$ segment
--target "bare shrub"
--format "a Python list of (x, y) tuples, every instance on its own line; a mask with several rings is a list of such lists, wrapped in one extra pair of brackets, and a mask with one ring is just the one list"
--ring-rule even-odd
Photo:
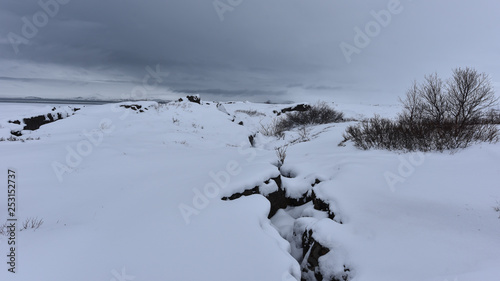
[(275, 147), (276, 156), (278, 157), (278, 168), (279, 168), (283, 165), (287, 155), (286, 154), (286, 150), (287, 152), (288, 145), (286, 145), (279, 147)]
[(298, 132), (299, 132), (299, 138), (300, 142), (306, 142), (310, 140), (309, 135), (309, 131), (307, 127), (305, 125), (301, 127)]
[(486, 112), (494, 106), (498, 100), (495, 96), (494, 93), (489, 76), (484, 73), (479, 73), (475, 70), (470, 68), (458, 68), (453, 71), (453, 76), (448, 82), (447, 98), (449, 105), (451, 117), (454, 119), (456, 124), (461, 125), (470, 124), (485, 116)]
[(281, 137), (283, 136), (283, 132), (278, 131), (277, 128), (278, 119), (273, 119), (270, 123), (265, 125), (261, 123), (260, 122), (261, 127), (260, 129), (260, 133), (266, 136), (272, 136)]
[(28, 218), (23, 222), (21, 227), (20, 230), (21, 231), (25, 230), (30, 229), (36, 230), (37, 229), (44, 223), (43, 219), (39, 219), (35, 217), (36, 218)]
[[(31, 229), (35, 230), (41, 227), (44, 223), (43, 219), (39, 219), (35, 217), (36, 218), (28, 218), (22, 222), (21, 226), (18, 231), (28, 230), (26, 229)], [(0, 235), (8, 235), (9, 233), (8, 228), (8, 224), (6, 221), (4, 224), (0, 225)]]
[(474, 143), (483, 142), (495, 143), (499, 140), (499, 130), (496, 125), (500, 120), (498, 112), (493, 109), (497, 101), (494, 95), (490, 81), (487, 75), (481, 74), (469, 68), (463, 69), (459, 68), (454, 70), (453, 77), (446, 84), (435, 74), (425, 77), (425, 81), (420, 85), (415, 82), (407, 92), (405, 100), (401, 100), (403, 111), (395, 121), (376, 116), (357, 125), (348, 127), (344, 135), (344, 139), (340, 145), (349, 140), (353, 141), (356, 146), (362, 149), (379, 148), (393, 150), (418, 151), (440, 151), (452, 149), (465, 148)]

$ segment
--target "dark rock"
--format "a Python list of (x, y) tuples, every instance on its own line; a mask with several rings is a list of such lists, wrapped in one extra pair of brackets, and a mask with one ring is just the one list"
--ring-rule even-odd
[(239, 198), (243, 196), (247, 196), (260, 193), (259, 186), (255, 186), (254, 188), (245, 190), (241, 193), (236, 193), (228, 197), (222, 197), (222, 200), (226, 201), (229, 200), (234, 200)]
[[(313, 238), (313, 230), (306, 230), (302, 235), (302, 259), (301, 266), (302, 276), (301, 280), (306, 281), (310, 281), (323, 280), (323, 275), (319, 271), (319, 258), (330, 251), (328, 248), (324, 247)], [(310, 280), (313, 274), (315, 280)]]
[(277, 184), (278, 188), (278, 190), (268, 194), (266, 197), (270, 202), (271, 204), (270, 212), (269, 213), (268, 218), (270, 218), (275, 215), (278, 210), (286, 208), (288, 203), (285, 190), (282, 187), (281, 176), (279, 176), (271, 179)]
[[(330, 210), (330, 205), (324, 200), (316, 196), (315, 192), (311, 190), (306, 192), (300, 198), (287, 197), (285, 188), (283, 188), (282, 184), (281, 175), (277, 176), (278, 177), (268, 179), (264, 183), (268, 185), (272, 179), (275, 182), (279, 190), (272, 192), (265, 196), (270, 202), (271, 208), (267, 218), (270, 218), (275, 215), (278, 210), (286, 208), (289, 206), (295, 207), (304, 205), (312, 201), (313, 203), (314, 209), (325, 212), (329, 218), (333, 220), (335, 216), (334, 212)], [(234, 200), (239, 198), (243, 196), (247, 196), (255, 194), (260, 194), (259, 186), (255, 186), (254, 188), (246, 190), (240, 193), (236, 193), (228, 197), (223, 197), (222, 200)]]
[(18, 120), (14, 120), (14, 121), (9, 120), (8, 123), (11, 123), (19, 125), (22, 123)]
[(38, 116), (37, 116), (29, 118), (25, 118), (24, 117), (23, 122), (25, 125), (23, 129), (26, 130), (36, 130), (40, 128), (40, 126), (54, 121), (47, 120), (46, 116), (44, 115), (40, 115)]
[(322, 182), (318, 179), (316, 179), (314, 183), (310, 185), (313, 187), (318, 184)]
[(244, 125), (243, 121), (240, 121), (238, 124), (242, 126)]
[(312, 199), (311, 195), (315, 194), (311, 191), (308, 191), (301, 196), (302, 197), (296, 198), (287, 198), (288, 203), (286, 203), (290, 206), (294, 206), (295, 207), (304, 205), (311, 201)]
[(334, 212), (330, 210), (330, 204), (326, 202), (322, 199), (316, 196), (313, 191), (313, 194), (312, 199), (314, 208), (317, 210), (326, 212), (329, 218), (333, 220), (334, 220), (335, 216)]
[(199, 96), (187, 96), (186, 98), (191, 102), (199, 104), (201, 104), (201, 100)]
[(296, 111), (300, 112), (307, 111), (311, 108), (311, 106), (307, 104), (300, 104), (292, 107), (284, 108), (281, 111), (281, 113), (292, 112)]
[[(320, 271), (319, 264), (319, 259), (323, 256), (329, 253), (332, 250), (323, 245), (313, 238), (314, 232), (310, 229), (305, 231), (302, 235), (302, 242), (303, 258), (301, 266), (302, 268), (302, 281), (318, 281), (325, 280), (325, 274)], [(344, 265), (343, 273), (336, 274), (337, 277), (333, 276), (327, 276), (329, 281), (348, 281), (349, 277), (350, 269)], [(312, 280), (312, 274), (314, 277)]]
[(253, 148), (255, 145), (255, 138), (256, 134), (252, 135), (251, 134), (248, 138), (251, 145)]
[(135, 111), (139, 110), (143, 107), (140, 105), (133, 104), (131, 105), (120, 105), (120, 107), (125, 107), (123, 108), (131, 109)]
[(11, 131), (11, 134), (18, 137), (21, 136), (22, 136), (22, 135), (21, 131)]

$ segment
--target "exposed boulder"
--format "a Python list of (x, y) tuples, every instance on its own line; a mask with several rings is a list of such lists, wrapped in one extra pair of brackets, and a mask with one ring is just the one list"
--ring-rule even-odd
[(188, 95), (186, 98), (191, 102), (199, 104), (201, 104), (201, 100), (199, 95)]
[(42, 125), (49, 123), (54, 122), (54, 119), (50, 113), (46, 115), (48, 116), (42, 115), (41, 115), (29, 118), (25, 118), (24, 117), (23, 122), (25, 125), (23, 129), (24, 130), (35, 130), (39, 129)]
[(300, 112), (307, 111), (312, 108), (311, 107), (311, 106), (307, 104), (299, 104), (292, 107), (289, 107), (281, 109), (281, 111), (278, 111), (274, 110), (273, 112), (278, 115), (281, 115), (282, 113), (293, 112), (295, 111)]

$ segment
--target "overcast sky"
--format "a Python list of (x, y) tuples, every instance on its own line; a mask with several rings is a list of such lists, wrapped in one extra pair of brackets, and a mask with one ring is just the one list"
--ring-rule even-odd
[(118, 98), (137, 94), (144, 78), (159, 69), (155, 80), (149, 79), (147, 89), (143, 91), (147, 97), (173, 98), (188, 93), (200, 93), (203, 99), (267, 101), (311, 101), (317, 99), (380, 102), (396, 102), (415, 79), (421, 80), (425, 74), (437, 72), (444, 77), (449, 77), (452, 67), (471, 66), (490, 75), (498, 93), (500, 89), (500, 2), (496, 0), (459, 1), (455, 0), (315, 0), (140, 0), (40, 0), (48, 5), (43, 9), (38, 0), (0, 0), (0, 97), (38, 96), (43, 97), (83, 97)]

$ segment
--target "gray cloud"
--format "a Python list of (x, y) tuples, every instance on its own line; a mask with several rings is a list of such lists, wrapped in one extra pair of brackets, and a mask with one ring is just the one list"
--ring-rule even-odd
[[(363, 28), (374, 19), (371, 11), (386, 9), (391, 0), (327, 1), (273, 0), (246, 0), (225, 15), (221, 22), (212, 1), (198, 0), (148, 0), (142, 1), (120, 0), (70, 0), (68, 4), (60, 5), (58, 10), (27, 44), (19, 44), (19, 54), (15, 53), (8, 36), (13, 33), (22, 36), (23, 16), (32, 22), (34, 15), (42, 10), (37, 0), (4, 1), (0, 10), (0, 60), (4, 66), (0, 68), (0, 76), (19, 80), (0, 79), (3, 95), (12, 95), (15, 82), (26, 92), (16, 91), (15, 95), (33, 95), (38, 89), (35, 85), (51, 79), (59, 85), (45, 92), (58, 91), (67, 95), (73, 94), (79, 90), (65, 91), (65, 87), (79, 80), (85, 81), (78, 95), (118, 95), (127, 89), (122, 86), (114, 88), (110, 84), (140, 83), (146, 66), (158, 64), (171, 74), (162, 84), (162, 88), (188, 92), (200, 91), (212, 96), (261, 99), (266, 94), (286, 100), (291, 88), (295, 91), (294, 98), (328, 92), (351, 96), (355, 100), (362, 100), (378, 92), (377, 97), (396, 101), (413, 79), (419, 79), (425, 74), (437, 71), (446, 77), (453, 67), (468, 65), (491, 74), (496, 84), (500, 79), (500, 66), (494, 62), (499, 60), (500, 40), (494, 33), (500, 26), (497, 13), (500, 3), (488, 0), (460, 2), (449, 0), (436, 1), (426, 0), (417, 1), (401, 0), (402, 12), (391, 16), (390, 23), (371, 39), (369, 44), (351, 57), (352, 61), (348, 64), (339, 46), (342, 41), (354, 45), (355, 27)], [(41, 0), (46, 3), (53, 0)]]

